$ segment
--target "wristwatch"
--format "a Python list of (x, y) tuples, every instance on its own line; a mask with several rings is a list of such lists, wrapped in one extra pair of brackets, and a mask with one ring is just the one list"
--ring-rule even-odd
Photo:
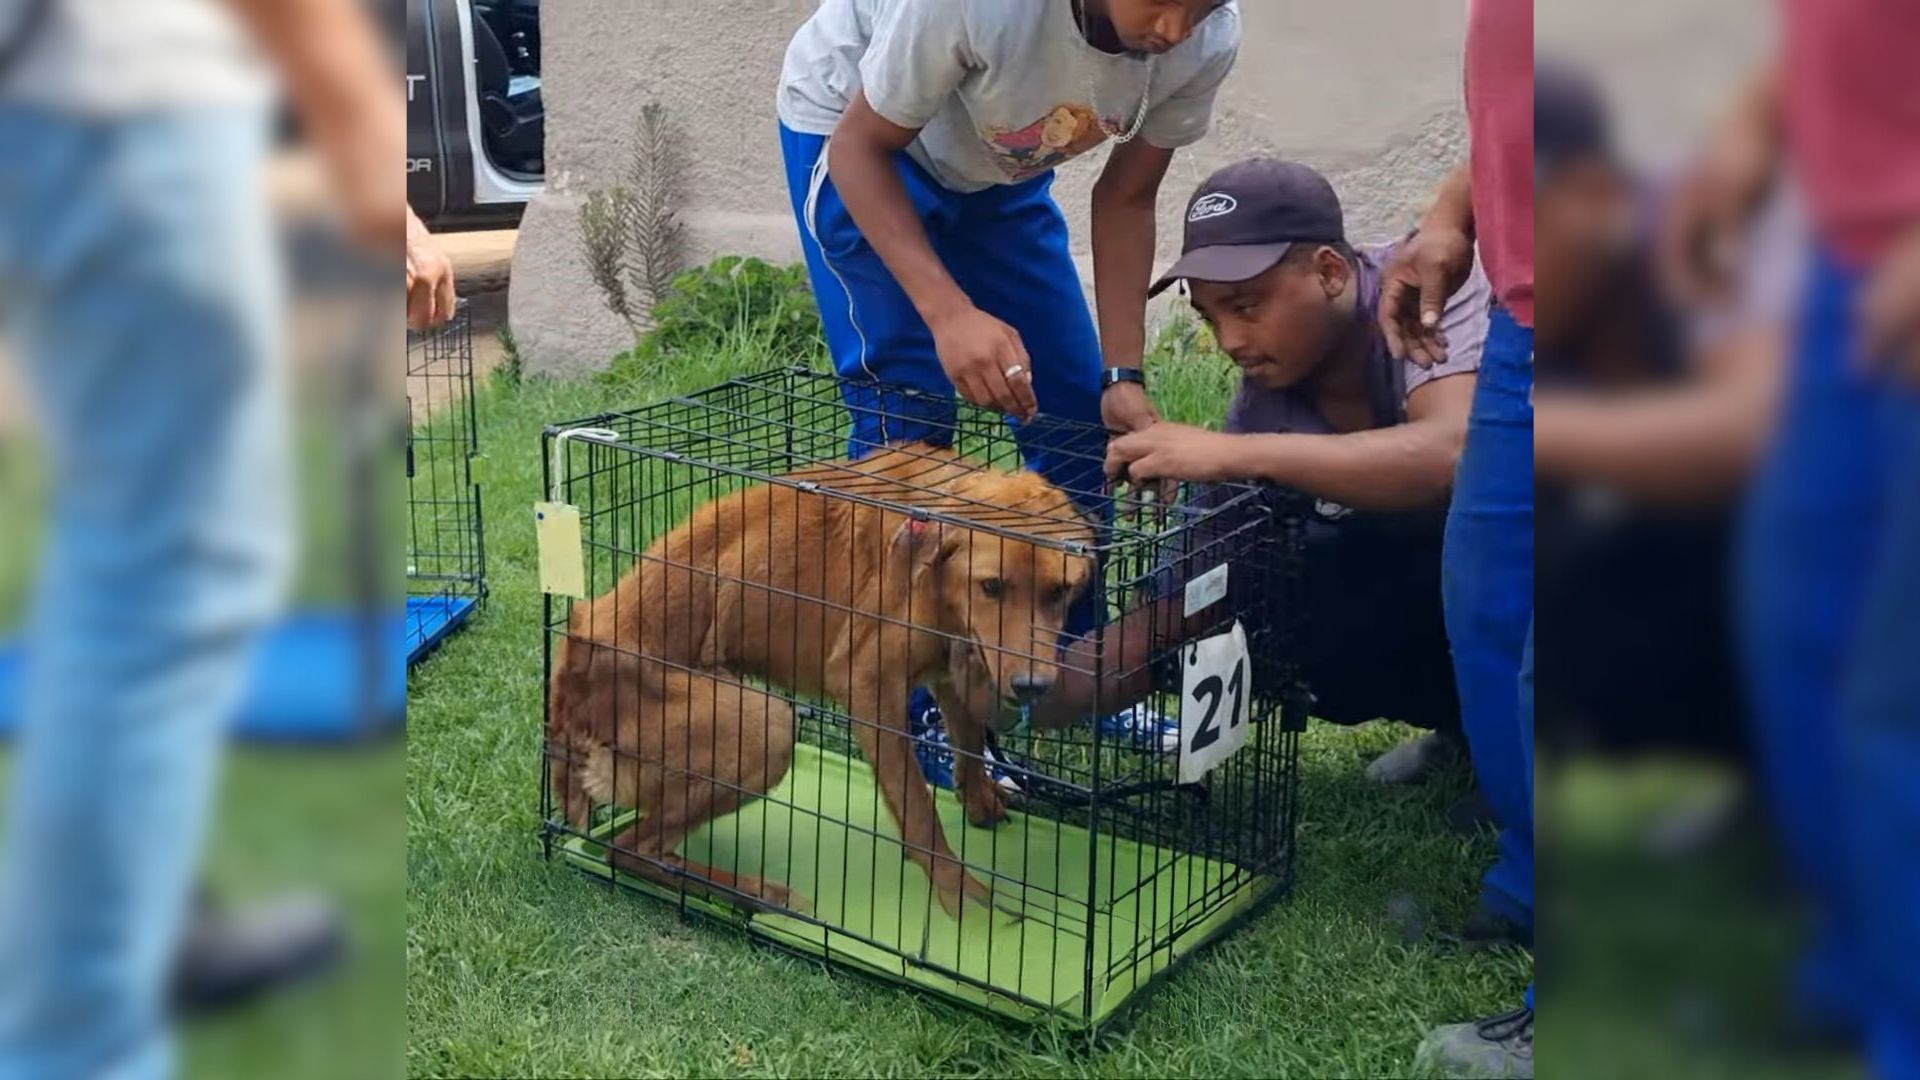
[(1144, 372), (1140, 368), (1125, 367), (1108, 367), (1103, 370), (1100, 380), (1101, 393), (1120, 383), (1133, 383), (1145, 388)]

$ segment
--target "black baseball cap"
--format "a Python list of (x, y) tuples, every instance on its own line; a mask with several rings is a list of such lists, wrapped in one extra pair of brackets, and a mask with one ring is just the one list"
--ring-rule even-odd
[(1327, 179), (1307, 165), (1263, 156), (1226, 166), (1202, 183), (1188, 203), (1181, 258), (1148, 291), (1152, 297), (1182, 278), (1213, 282), (1237, 282), (1252, 278), (1275, 266), (1296, 242), (1329, 243), (1344, 242), (1344, 219), (1339, 199)]

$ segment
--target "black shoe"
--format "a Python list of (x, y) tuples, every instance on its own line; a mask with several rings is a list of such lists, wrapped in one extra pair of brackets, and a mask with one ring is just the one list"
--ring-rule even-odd
[(333, 968), (344, 953), (345, 935), (342, 921), (334, 906), (320, 898), (296, 897), (236, 910), (223, 910), (203, 899), (194, 907), (176, 959), (172, 993), (173, 1008), (182, 1015), (198, 1015), (233, 1007), (265, 994), (314, 979)]

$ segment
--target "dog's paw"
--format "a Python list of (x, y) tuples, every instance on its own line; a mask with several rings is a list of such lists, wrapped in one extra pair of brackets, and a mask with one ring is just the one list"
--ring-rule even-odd
[(956, 879), (936, 883), (934, 889), (935, 897), (946, 914), (957, 921), (963, 919), (965, 909), (970, 901), (975, 907), (975, 912), (971, 917), (978, 920), (980, 908), (990, 912), (997, 910), (1017, 918), (1021, 917), (1021, 913), (1002, 904), (999, 897), (984, 883), (971, 874), (961, 872)]
[(756, 895), (771, 909), (781, 909), (803, 915), (811, 914), (813, 909), (810, 900), (804, 895), (789, 889), (785, 886), (773, 882), (761, 881)]
[(806, 915), (812, 911), (809, 899), (779, 883), (755, 877), (741, 875), (734, 883), (735, 893), (746, 898), (744, 902), (750, 908), (768, 911), (789, 911)]
[(967, 784), (963, 796), (963, 804), (970, 824), (978, 828), (993, 828), (1005, 822), (1008, 816), (1005, 793), (1001, 787), (984, 778)]

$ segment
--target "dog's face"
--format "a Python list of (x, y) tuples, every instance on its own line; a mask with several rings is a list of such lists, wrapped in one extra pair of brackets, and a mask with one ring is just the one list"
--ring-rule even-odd
[[(992, 723), (1043, 696), (1058, 676), (1056, 653), (1069, 608), (1086, 589), (1094, 571), (1092, 558), (984, 529), (914, 524), (916, 528), (939, 533), (938, 550), (923, 564), (935, 598), (936, 618), (929, 621), (949, 640), (949, 675), (976, 717)], [(983, 473), (963, 481), (954, 491), (973, 502), (1017, 512), (974, 511), (967, 516), (1023, 534), (1090, 543), (1093, 533), (1065, 495), (1036, 475)]]

